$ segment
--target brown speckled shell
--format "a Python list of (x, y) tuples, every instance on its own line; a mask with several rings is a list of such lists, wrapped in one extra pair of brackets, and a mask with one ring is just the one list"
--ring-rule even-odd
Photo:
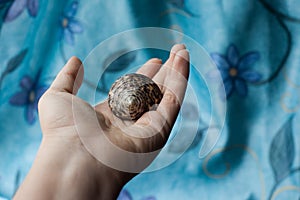
[(136, 120), (140, 117), (146, 112), (153, 109), (155, 105), (159, 104), (163, 96), (157, 84), (146, 76), (139, 74), (132, 73), (134, 74), (128, 74), (121, 77), (115, 81), (110, 90), (108, 99), (108, 103), (114, 115), (115, 115), (119, 118), (126, 120)]

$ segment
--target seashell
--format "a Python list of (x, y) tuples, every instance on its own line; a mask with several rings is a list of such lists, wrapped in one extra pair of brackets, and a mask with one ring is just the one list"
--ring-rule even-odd
[(114, 82), (109, 92), (108, 103), (114, 115), (121, 119), (126, 120), (136, 120), (142, 116), (147, 111), (155, 109), (160, 102), (163, 96), (161, 91), (157, 84), (153, 80), (146, 76), (139, 74), (134, 73), (130, 74), (126, 74)]

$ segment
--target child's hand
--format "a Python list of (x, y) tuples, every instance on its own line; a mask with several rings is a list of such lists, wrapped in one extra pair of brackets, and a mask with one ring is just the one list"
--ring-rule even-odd
[[(185, 93), (189, 71), (189, 55), (184, 45), (176, 45), (172, 48), (170, 56), (166, 63), (161, 68), (161, 61), (157, 59), (151, 59), (136, 72), (146, 75), (160, 85), (163, 93), (163, 98), (156, 111), (151, 111), (146, 113), (134, 123), (130, 123), (130, 135), (122, 130), (129, 125), (118, 118), (114, 117), (106, 100), (94, 107), (75, 96), (82, 82), (83, 76), (83, 68), (81, 62), (76, 57), (71, 58), (58, 75), (47, 92), (41, 98), (39, 104), (39, 113), (41, 126), (43, 133), (43, 140), (35, 162), (27, 178), (16, 195), (16, 199), (28, 198), (33, 199), (56, 199), (68, 199), (76, 196), (76, 199), (93, 199), (97, 198), (107, 199), (116, 198), (124, 184), (132, 178), (134, 174), (116, 170), (96, 160), (85, 148), (78, 134), (78, 126), (80, 131), (84, 130), (84, 136), (92, 142), (96, 135), (99, 140), (99, 134), (104, 140), (108, 138), (113, 144), (127, 151), (136, 153), (143, 152), (151, 152), (162, 148), (166, 142), (176, 119)], [(100, 153), (105, 153), (107, 159), (115, 160), (119, 158), (109, 150)], [(137, 172), (146, 167), (155, 157), (140, 167)], [(73, 116), (76, 111), (76, 120)], [(96, 114), (97, 120), (93, 118)], [(99, 133), (99, 125), (101, 128)]]

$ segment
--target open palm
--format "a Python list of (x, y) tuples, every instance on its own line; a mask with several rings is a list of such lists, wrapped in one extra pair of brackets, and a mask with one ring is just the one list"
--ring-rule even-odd
[[(109, 139), (111, 143), (124, 150), (135, 153), (142, 153), (155, 151), (163, 147), (167, 140), (178, 114), (185, 92), (189, 71), (189, 55), (184, 45), (175, 45), (172, 49), (168, 60), (162, 65), (161, 60), (157, 59), (152, 59), (145, 63), (137, 72), (146, 75), (159, 85), (163, 95), (162, 99), (156, 110), (147, 112), (134, 122), (130, 122), (119, 119), (113, 115), (106, 101), (100, 103), (94, 107), (84, 101), (76, 96), (78, 90), (82, 82), (83, 76), (83, 68), (81, 62), (73, 56), (59, 74), (47, 92), (41, 98), (39, 104), (39, 115), (44, 137), (59, 137), (70, 138), (70, 140), (81, 140), (77, 135), (81, 135), (92, 143), (95, 142), (95, 138)], [(116, 159), (114, 156), (107, 152), (109, 159)]]

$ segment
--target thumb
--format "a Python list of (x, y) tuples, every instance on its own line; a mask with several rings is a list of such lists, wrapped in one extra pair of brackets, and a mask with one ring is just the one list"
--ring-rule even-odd
[(77, 57), (73, 56), (69, 60), (57, 76), (50, 87), (50, 90), (52, 90), (60, 92), (65, 92), (76, 95), (82, 83), (83, 79), (84, 71), (82, 63)]

